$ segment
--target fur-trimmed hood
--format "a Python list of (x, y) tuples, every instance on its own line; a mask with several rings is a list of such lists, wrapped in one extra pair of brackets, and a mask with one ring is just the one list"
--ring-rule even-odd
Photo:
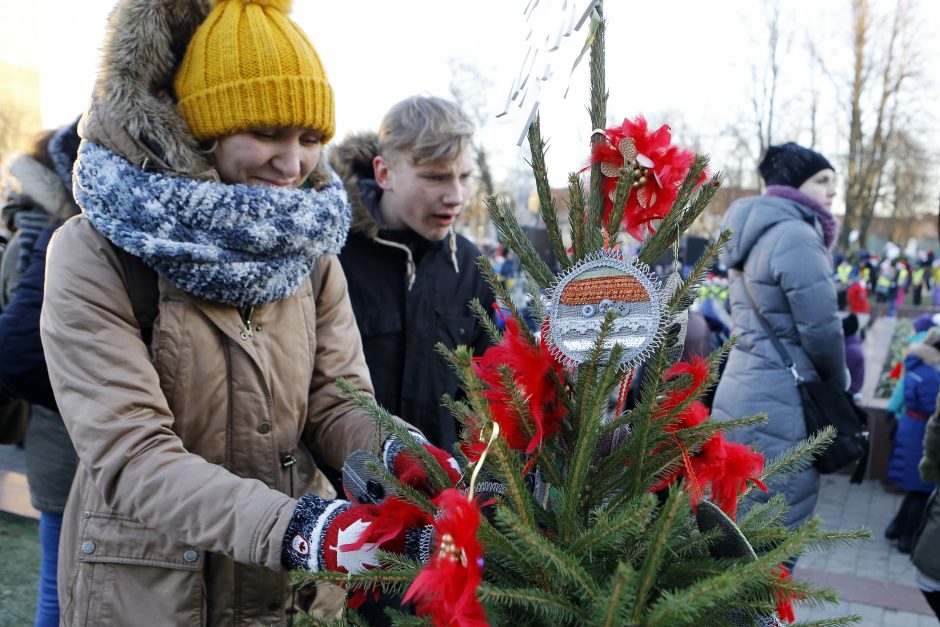
[(51, 216), (58, 218), (64, 218), (75, 213), (71, 196), (57, 173), (51, 170), (29, 155), (17, 154), (8, 161), (5, 168), (10, 184), (11, 198), (37, 206)]
[[(179, 112), (173, 88), (173, 79), (192, 36), (212, 8), (210, 0), (120, 0), (110, 14), (102, 50), (102, 61), (88, 110), (83, 117), (80, 129), (81, 136), (122, 156), (139, 168), (194, 178), (219, 180), (205, 152), (200, 149)], [(322, 162), (311, 176), (311, 183), (317, 190), (330, 179), (330, 173)]]
[(352, 208), (352, 219), (351, 230), (373, 238), (378, 235), (380, 227), (365, 200), (360, 186), (361, 182), (374, 179), (373, 158), (379, 154), (379, 140), (376, 132), (363, 132), (348, 136), (347, 138), (330, 146), (328, 153), (329, 164), (342, 180), (346, 188), (348, 198)]
[(940, 328), (936, 327), (932, 327), (928, 332), (922, 341), (911, 345), (909, 352), (909, 357), (914, 357), (923, 363), (936, 369), (940, 369), (940, 350), (936, 346), (940, 339)]

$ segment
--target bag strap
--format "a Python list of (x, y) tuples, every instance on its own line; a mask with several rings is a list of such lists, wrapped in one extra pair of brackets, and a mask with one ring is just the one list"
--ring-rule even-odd
[(796, 384), (802, 382), (803, 378), (799, 375), (794, 362), (764, 316), (754, 300), (749, 286), (743, 272), (741, 272), (745, 293), (758, 320), (765, 333), (771, 341), (786, 367), (790, 372), (793, 377)]
[(152, 341), (153, 327), (158, 311), (159, 291), (156, 271), (147, 266), (140, 258), (120, 248), (112, 243), (112, 247), (116, 253), (119, 261), (122, 277), (144, 343), (149, 347)]
[[(140, 258), (111, 243), (119, 261), (122, 276), (143, 341), (149, 347), (152, 341), (154, 323), (158, 313), (159, 293), (157, 273), (143, 262)], [(312, 293), (315, 304), (318, 299), (322, 290), (322, 279), (320, 275), (319, 257), (314, 262), (311, 273)]]

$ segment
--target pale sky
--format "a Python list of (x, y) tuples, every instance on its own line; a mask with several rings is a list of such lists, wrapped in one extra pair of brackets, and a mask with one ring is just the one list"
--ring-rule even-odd
[[(385, 109), (406, 96), (422, 92), (448, 97), (449, 63), (453, 57), (475, 66), (490, 81), (486, 99), (494, 113), (501, 107), (524, 53), (521, 1), (515, 0), (342, 0), (295, 0), (292, 17), (305, 29), (323, 61), (336, 95), (338, 138), (351, 131), (375, 128)], [(723, 128), (747, 116), (753, 58), (767, 54), (761, 2), (754, 0), (661, 0), (655, 3), (626, 0), (607, 0), (607, 65), (610, 117), (617, 120), (643, 112), (656, 125), (668, 117), (678, 135), (717, 153), (727, 148)], [(67, 122), (83, 109), (95, 75), (104, 24), (114, 0), (0, 0), (0, 60), (40, 68), (43, 125), (49, 127)], [(809, 141), (807, 105), (801, 98), (813, 81), (824, 83), (823, 93), (837, 89), (808, 68), (804, 43), (810, 33), (820, 45), (828, 66), (839, 69), (849, 55), (849, 0), (785, 0), (784, 27), (794, 34), (786, 43), (782, 62), (787, 101), (779, 103), (782, 140)], [(568, 172), (582, 166), (591, 129), (587, 114), (587, 60), (575, 74), (567, 99), (562, 99), (572, 60), (583, 44), (586, 28), (573, 35), (554, 56), (555, 77), (542, 97), (543, 136), (550, 137), (549, 170), (554, 183), (563, 182)], [(516, 162), (516, 126), (491, 117), (482, 134), (487, 147), (496, 157), (497, 168)], [(832, 99), (828, 110), (821, 111), (820, 150), (836, 157), (846, 151), (841, 114)], [(940, 59), (940, 2), (921, 0), (922, 24), (931, 36), (927, 53), (933, 59)], [(935, 87), (940, 81), (940, 63), (928, 63)], [(940, 119), (924, 121), (936, 135)], [(936, 101), (936, 87), (922, 96)]]

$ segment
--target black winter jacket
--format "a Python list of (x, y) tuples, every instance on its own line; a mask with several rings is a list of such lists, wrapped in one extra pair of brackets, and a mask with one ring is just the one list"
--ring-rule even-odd
[(28, 264), (10, 302), (0, 315), (0, 387), (15, 396), (53, 410), (57, 409), (49, 379), (40, 336), (39, 317), (43, 301), (45, 254), (49, 241), (58, 224), (47, 228), (38, 236)]
[[(381, 228), (376, 219), (381, 191), (372, 179), (372, 157), (376, 154), (373, 134), (352, 138), (331, 150), (331, 163), (346, 184), (353, 210), (353, 227), (339, 257), (348, 281), (350, 298), (359, 329), (377, 400), (381, 406), (417, 427), (437, 446), (449, 451), (459, 436), (459, 425), (440, 399), (444, 393), (456, 398), (461, 397), (458, 379), (449, 362), (434, 349), (439, 341), (452, 350), (458, 345), (468, 345), (478, 356), (490, 345), (488, 336), (469, 308), (471, 300), (477, 297), (487, 312), (493, 312), (494, 297), (475, 263), (480, 252), (468, 239), (456, 235), (456, 269), (450, 251), (450, 236), (439, 242), (428, 241), (410, 229), (394, 230)], [(409, 254), (414, 264), (414, 279), (409, 290)]]

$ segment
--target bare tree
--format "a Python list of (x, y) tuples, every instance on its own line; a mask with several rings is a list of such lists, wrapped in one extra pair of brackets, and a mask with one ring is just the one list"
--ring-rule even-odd
[(781, 34), (780, 19), (780, 5), (779, 0), (769, 0), (764, 6), (766, 13), (766, 24), (768, 31), (768, 45), (766, 62), (761, 70), (761, 79), (757, 81), (758, 68), (753, 67), (755, 91), (752, 93), (751, 100), (754, 117), (755, 129), (758, 142), (758, 152), (757, 159), (766, 152), (774, 137), (774, 120), (778, 86), (780, 80), (781, 70), (778, 55)]
[[(483, 74), (477, 66), (457, 59), (451, 59), (449, 63), (452, 76), (449, 85), (449, 90), (453, 99), (474, 122), (479, 134), (491, 117), (487, 102), (487, 92), (492, 82)], [(474, 145), (474, 154), (480, 178), (483, 193), (490, 196), (496, 192), (492, 174), (488, 161), (487, 151), (479, 139)]]
[(891, 159), (887, 167), (884, 186), (885, 204), (890, 211), (890, 225), (888, 234), (891, 241), (899, 242), (907, 240), (913, 235), (913, 225), (934, 209), (927, 204), (931, 202), (928, 191), (929, 173), (925, 165), (930, 161), (927, 148), (916, 135), (905, 130), (900, 130), (895, 133), (890, 146)]
[(492, 83), (475, 64), (452, 58), (449, 62), (451, 73), (449, 89), (452, 98), (473, 121), (477, 129), (476, 140), (473, 146), (474, 156), (480, 183), (476, 197), (472, 199), (464, 214), (463, 222), (468, 226), (476, 239), (488, 239), (494, 233), (494, 229), (490, 223), (486, 207), (483, 201), (483, 196), (494, 195), (497, 191), (485, 146), (481, 140), (481, 132), (492, 116), (487, 104), (487, 93)]
[(853, 46), (853, 71), (850, 94), (849, 148), (846, 181), (846, 214), (839, 244), (842, 248), (847, 247), (850, 230), (857, 229), (863, 247), (876, 208), (880, 200), (892, 143), (902, 111), (903, 95), (915, 75), (919, 60), (914, 47), (915, 33), (910, 16), (910, 4), (908, 0), (898, 0), (890, 17), (885, 42), (880, 50), (876, 41), (877, 29), (869, 0), (852, 0)]

